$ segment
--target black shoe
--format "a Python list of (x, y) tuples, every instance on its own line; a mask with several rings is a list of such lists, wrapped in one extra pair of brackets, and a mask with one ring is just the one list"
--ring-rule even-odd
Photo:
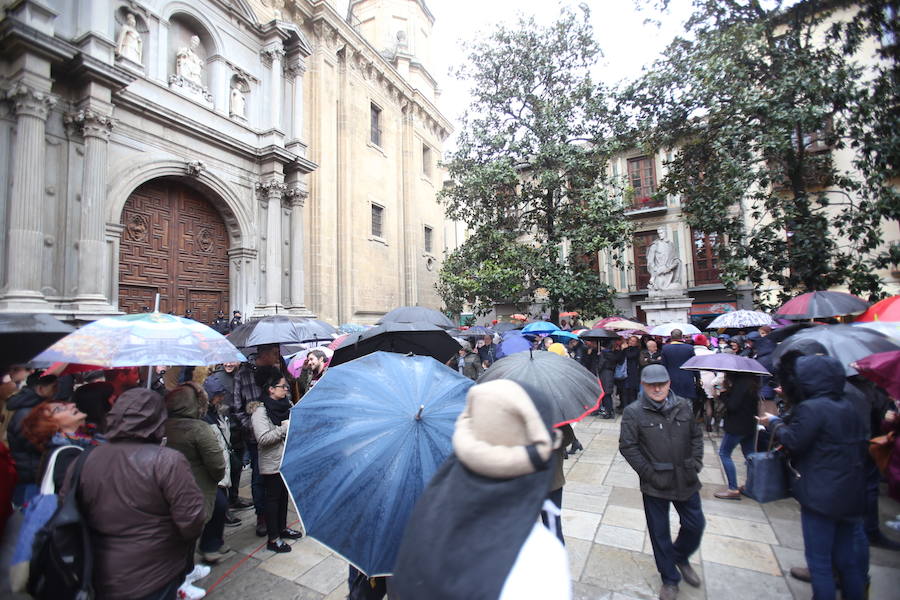
[(258, 519), (255, 531), (257, 537), (263, 537), (267, 536), (267, 527), (264, 519)]
[(282, 538), (295, 539), (299, 539), (303, 537), (303, 532), (296, 530), (291, 529), (287, 528), (281, 531), (280, 537)]
[(267, 549), (273, 552), (280, 553), (284, 553), (291, 552), (292, 548), (287, 543), (280, 539), (275, 540), (267, 542)]
[(568, 452), (568, 454), (572, 455), (579, 451), (583, 451), (584, 449), (582, 444), (576, 439), (572, 444)]
[(900, 543), (894, 541), (886, 537), (880, 531), (875, 535), (869, 536), (869, 540), (870, 546), (895, 551), (900, 550)]
[(244, 498), (239, 497), (229, 502), (229, 507), (234, 510), (241, 510), (255, 506), (251, 500)]
[(676, 565), (681, 574), (684, 581), (694, 587), (700, 587), (701, 583), (701, 580), (699, 576), (690, 564), (686, 562), (686, 563)]
[(230, 512), (226, 512), (224, 522), (226, 527), (236, 527), (240, 525), (242, 521), (234, 517)]

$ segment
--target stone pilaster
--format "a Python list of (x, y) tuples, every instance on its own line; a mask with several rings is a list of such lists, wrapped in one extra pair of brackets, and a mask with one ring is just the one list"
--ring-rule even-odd
[(282, 130), (282, 96), (283, 68), (282, 66), (285, 53), (282, 44), (278, 43), (268, 47), (262, 51), (262, 56), (263, 60), (270, 68), (270, 103), (271, 129)]
[(105, 259), (106, 251), (106, 226), (104, 212), (108, 179), (108, 141), (115, 121), (108, 116), (88, 108), (66, 116), (66, 123), (83, 135), (85, 148), (83, 167), (83, 178), (81, 198), (81, 227), (78, 242), (78, 278), (76, 302), (80, 304), (98, 304), (111, 307), (104, 293), (107, 288), (106, 275), (108, 270)]
[(281, 207), (282, 197), (286, 188), (285, 183), (275, 180), (257, 183), (257, 189), (260, 193), (262, 205), (266, 212), (266, 248), (264, 269), (266, 281), (265, 305), (267, 309), (276, 310), (282, 306), (282, 260)]
[(300, 187), (293, 187), (287, 191), (286, 195), (289, 200), (291, 208), (290, 227), (290, 303), (292, 308), (305, 309), (305, 298), (304, 245), (304, 219), (303, 210), (308, 193)]
[(47, 305), (41, 292), (41, 268), (45, 234), (43, 230), (45, 146), (45, 123), (55, 100), (49, 93), (18, 82), (7, 93), (7, 99), (11, 102), (16, 119), (15, 143), (12, 152), (12, 159), (8, 233), (8, 251), (6, 257), (7, 288), (4, 297), (4, 304), (12, 304), (24, 309), (23, 304), (33, 304), (36, 309)]
[(418, 304), (417, 265), (418, 251), (418, 231), (419, 225), (414, 207), (415, 199), (416, 171), (415, 158), (418, 148), (414, 147), (416, 143), (413, 126), (413, 108), (412, 103), (407, 103), (403, 111), (402, 122), (402, 171), (403, 183), (402, 206), (402, 221), (403, 225), (400, 233), (402, 250), (404, 304), (411, 306)]
[(291, 107), (292, 115), (292, 129), (290, 137), (293, 142), (298, 142), (302, 150), (301, 156), (305, 156), (304, 115), (304, 75), (306, 71), (306, 67), (303, 61), (298, 59), (285, 67), (285, 76), (293, 81), (293, 102)]

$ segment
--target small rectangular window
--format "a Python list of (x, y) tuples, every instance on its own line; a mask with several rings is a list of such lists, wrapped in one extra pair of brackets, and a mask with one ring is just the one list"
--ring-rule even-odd
[(423, 144), (422, 155), (422, 174), (429, 178), (431, 177), (431, 148), (427, 145)]
[(381, 114), (382, 110), (374, 104), (370, 104), (370, 142), (380, 147), (381, 145)]
[(384, 208), (376, 204), (371, 204), (371, 235), (379, 238), (383, 238), (383, 216)]
[(432, 227), (424, 226), (424, 248), (426, 253), (431, 253), (433, 250), (433, 231)]

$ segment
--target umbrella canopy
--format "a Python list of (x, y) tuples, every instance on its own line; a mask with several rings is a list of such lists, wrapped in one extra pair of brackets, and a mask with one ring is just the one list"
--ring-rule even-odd
[(578, 335), (568, 331), (559, 330), (553, 332), (549, 334), (551, 338), (558, 342), (566, 343), (571, 340), (578, 340), (580, 339)]
[(510, 315), (510, 318), (513, 319), (523, 321), (525, 321), (529, 318), (525, 315), (520, 313), (518, 313)]
[(815, 291), (802, 294), (788, 301), (776, 311), (775, 316), (793, 320), (824, 318), (863, 313), (869, 307), (869, 303), (858, 297), (849, 293), (829, 291)]
[(293, 320), (295, 329), (301, 337), (301, 341), (332, 340), (338, 333), (337, 329), (328, 323), (317, 319), (307, 318), (297, 318), (296, 316)]
[(493, 330), (482, 326), (473, 326), (459, 332), (464, 337), (476, 336), (480, 336), (491, 335), (495, 334)]
[(872, 354), (900, 350), (900, 345), (881, 333), (863, 327), (841, 324), (839, 325), (825, 325), (808, 328), (797, 332), (778, 345), (773, 354), (773, 366), (777, 370), (782, 356), (787, 352), (795, 350), (807, 353), (820, 352), (823, 347), (830, 356), (837, 358), (845, 365), (846, 377), (858, 374), (851, 364)]
[(667, 337), (670, 336), (673, 330), (678, 329), (685, 335), (692, 335), (702, 333), (699, 329), (693, 325), (686, 323), (669, 323), (655, 326), (648, 332), (652, 335)]
[(474, 382), (430, 358), (377, 352), (329, 370), (293, 409), (280, 470), (308, 535), (339, 554), (368, 576), (383, 576), (391, 573), (403, 532), (415, 502), (435, 471), (452, 453), (451, 439), (457, 419), (465, 405), (466, 394)]
[(604, 392), (599, 380), (595, 377), (577, 361), (550, 352), (538, 351), (514, 353), (494, 362), (478, 379), (478, 383), (500, 379), (508, 379), (524, 385), (529, 385), (541, 390), (551, 397), (559, 409), (563, 420), (553, 425), (556, 427), (581, 420), (590, 413), (598, 409)]
[(103, 318), (89, 324), (61, 339), (36, 357), (37, 360), (95, 365), (108, 368), (134, 366), (173, 365), (199, 366), (230, 362), (243, 362), (247, 359), (229, 340), (206, 325), (190, 319), (156, 312)]
[(444, 314), (436, 310), (424, 307), (416, 306), (404, 306), (392, 310), (383, 316), (377, 323), (379, 325), (390, 323), (429, 323), (446, 330), (453, 329), (454, 325)]
[(386, 323), (347, 337), (335, 350), (331, 365), (339, 365), (380, 350), (404, 354), (411, 353), (415, 355), (430, 356), (445, 364), (460, 348), (460, 344), (441, 327), (429, 323), (421, 322), (419, 323)]
[(267, 344), (296, 344), (308, 341), (305, 334), (310, 330), (298, 327), (293, 318), (282, 315), (274, 315), (243, 324), (238, 327), (227, 336), (229, 341), (236, 346), (243, 348)]
[(857, 327), (864, 328), (880, 332), (892, 339), (894, 341), (900, 343), (900, 322), (875, 321), (871, 322), (854, 322), (852, 325)]
[(694, 356), (681, 365), (681, 369), (692, 371), (720, 371), (736, 373), (744, 373), (770, 376), (771, 374), (763, 365), (754, 359), (733, 354), (723, 353), (716, 353), (712, 354)]
[(772, 325), (774, 321), (768, 314), (759, 311), (745, 310), (738, 310), (722, 314), (715, 318), (707, 327), (707, 329), (735, 329), (755, 327), (760, 327), (766, 325)]
[(559, 314), (560, 317), (572, 317), (577, 316), (580, 314), (576, 311), (565, 311), (560, 313)]
[(580, 334), (581, 339), (615, 339), (620, 336), (614, 331), (603, 328), (596, 328), (594, 329), (588, 330)]
[(367, 327), (363, 325), (354, 323), (343, 323), (337, 329), (338, 334), (347, 334), (358, 333), (363, 331), (367, 329)]
[(646, 331), (647, 327), (643, 324), (634, 321), (623, 319), (617, 319), (603, 323), (606, 319), (603, 320), (594, 325), (594, 329), (601, 328), (612, 330), (637, 330)]
[(900, 399), (900, 350), (874, 354), (856, 361), (853, 365), (859, 373), (883, 389), (894, 399)]
[(497, 324), (493, 327), (494, 331), (501, 334), (512, 330), (517, 330), (521, 328), (521, 325), (513, 323), (506, 322), (502, 322)]
[(495, 359), (497, 360), (509, 355), (530, 350), (532, 346), (530, 341), (521, 335), (511, 335), (499, 344), (495, 354)]
[(855, 322), (900, 322), (900, 295), (897, 295), (884, 299), (872, 305), (862, 314), (855, 319)]
[(544, 321), (535, 321), (528, 324), (522, 329), (523, 333), (530, 334), (549, 334), (560, 330), (558, 326), (552, 323)]
[(62, 322), (48, 314), (12, 313), (0, 313), (0, 366), (8, 366), (16, 364), (24, 364), (52, 344), (75, 330), (72, 326)]

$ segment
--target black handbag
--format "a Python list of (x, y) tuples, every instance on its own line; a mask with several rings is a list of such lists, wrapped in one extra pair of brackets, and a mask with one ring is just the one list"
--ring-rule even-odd
[[(780, 422), (771, 433), (768, 448), (765, 452), (755, 452), (746, 457), (747, 465), (747, 480), (742, 493), (758, 502), (764, 503), (791, 497), (791, 477), (799, 478), (800, 474), (791, 467), (786, 452), (782, 449), (773, 449), (775, 441), (775, 431), (784, 424)], [(758, 440), (759, 429), (757, 428), (755, 437), (754, 448)]]

